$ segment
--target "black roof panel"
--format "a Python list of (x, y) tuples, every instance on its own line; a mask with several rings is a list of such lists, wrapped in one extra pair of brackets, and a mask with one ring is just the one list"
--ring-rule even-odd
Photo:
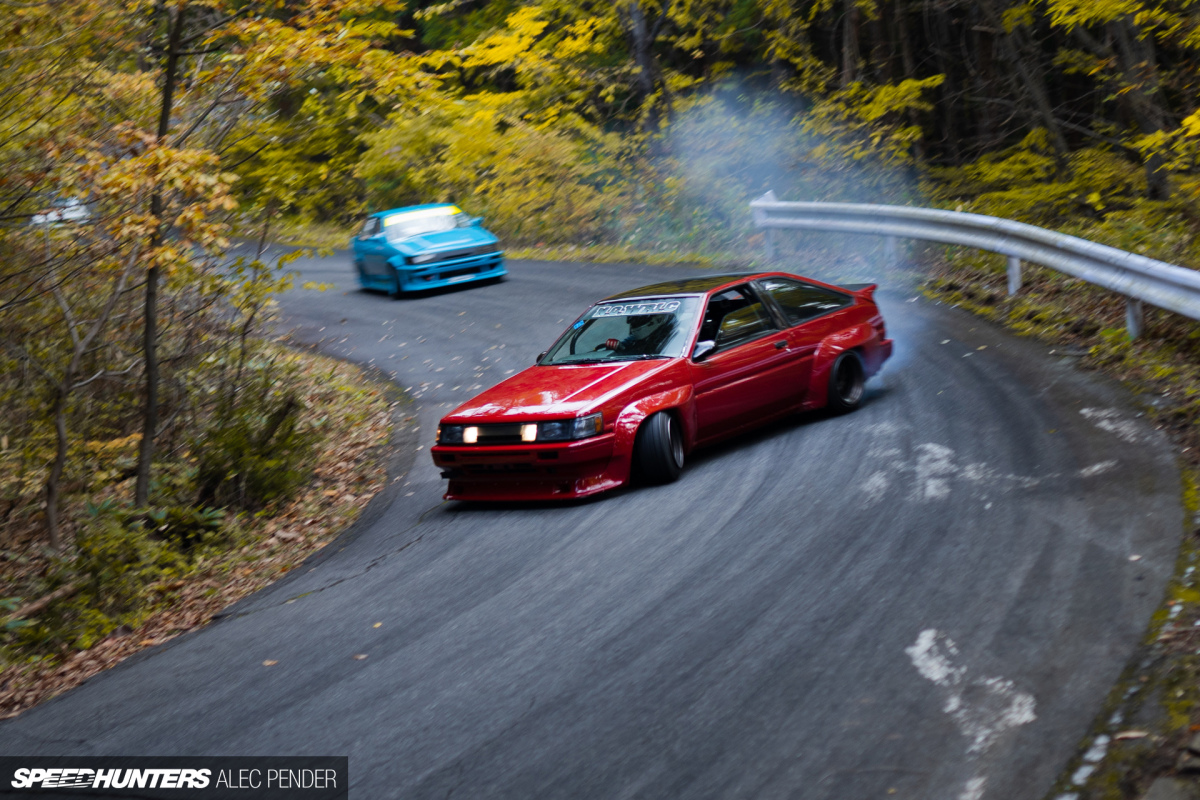
[(627, 298), (679, 294), (701, 294), (738, 279), (746, 279), (761, 273), (755, 272), (721, 274), (694, 278), (664, 282), (622, 292), (604, 299), (615, 300)]

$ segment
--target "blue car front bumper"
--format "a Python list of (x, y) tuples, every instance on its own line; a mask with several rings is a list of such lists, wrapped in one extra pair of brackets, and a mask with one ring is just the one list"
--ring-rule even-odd
[(397, 267), (393, 265), (394, 279), (390, 276), (370, 276), (359, 273), (360, 283), (363, 287), (390, 291), (398, 287), (400, 291), (416, 291), (443, 287), (476, 281), (498, 278), (507, 274), (502, 251), (484, 254), (442, 260), (427, 264), (415, 265), (407, 264)]

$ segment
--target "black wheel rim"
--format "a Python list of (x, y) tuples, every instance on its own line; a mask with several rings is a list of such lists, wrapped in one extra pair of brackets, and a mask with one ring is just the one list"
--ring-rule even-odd
[(855, 405), (861, 397), (863, 389), (856, 363), (850, 356), (842, 360), (835, 376), (835, 390), (840, 401), (846, 405)]

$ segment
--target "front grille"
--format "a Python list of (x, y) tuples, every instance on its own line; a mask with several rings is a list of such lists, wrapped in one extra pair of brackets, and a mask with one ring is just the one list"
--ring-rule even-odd
[(533, 464), (510, 463), (508, 464), (482, 464), (464, 465), (461, 469), (463, 473), (470, 475), (515, 474), (527, 474), (539, 472)]
[(444, 252), (437, 254), (436, 257), (418, 266), (422, 266), (426, 264), (435, 264), (439, 262), (472, 256), (482, 255), (499, 251), (499, 246), (496, 244), (490, 244), (476, 247)]
[(477, 445), (518, 444), (522, 443), (521, 432), (521, 424), (486, 424), (477, 426), (479, 430)]
[(481, 270), (479, 267), (465, 267), (463, 268), (447, 270), (440, 273), (441, 279), (448, 279), (464, 275), (478, 274)]

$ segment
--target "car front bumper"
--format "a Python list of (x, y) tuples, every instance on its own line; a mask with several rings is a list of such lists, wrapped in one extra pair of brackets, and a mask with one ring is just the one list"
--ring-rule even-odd
[(610, 432), (579, 441), (523, 445), (459, 446), (437, 445), (431, 451), (434, 463), (443, 470), (443, 477), (450, 478), (445, 499), (477, 501), (552, 500), (579, 498), (615, 488), (626, 481), (614, 471), (615, 435)]
[(503, 253), (497, 252), (487, 254), (440, 261), (422, 265), (406, 265), (396, 269), (401, 291), (417, 291), (454, 285), (479, 280), (486, 280), (506, 275)]

